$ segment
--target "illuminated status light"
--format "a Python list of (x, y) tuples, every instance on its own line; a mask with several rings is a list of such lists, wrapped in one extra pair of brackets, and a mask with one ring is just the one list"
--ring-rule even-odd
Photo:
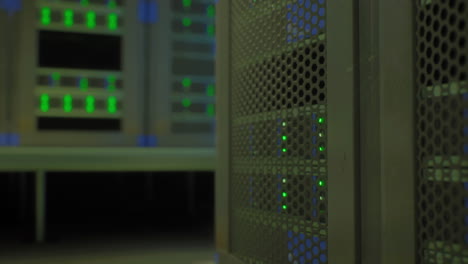
[(184, 78), (182, 81), (182, 85), (185, 87), (190, 87), (192, 84), (192, 80), (189, 78)]
[(321, 187), (325, 185), (324, 180), (323, 182), (322, 180), (318, 182), (319, 186), (321, 186)]
[(214, 36), (215, 32), (215, 26), (213, 25), (208, 25), (207, 28), (207, 32), (210, 36)]
[(107, 102), (108, 112), (111, 113), (116, 113), (117, 111), (117, 101), (116, 97), (112, 96), (108, 98)]
[(285, 127), (287, 125), (286, 122), (282, 122), (282, 126)]
[(324, 133), (323, 135), (323, 132), (319, 132), (319, 137), (323, 137)]
[(50, 108), (50, 98), (48, 94), (42, 94), (40, 97), (40, 110), (43, 112), (48, 112)]
[(321, 196), (318, 198), (322, 201), (325, 199), (323, 198), (325, 197)]
[(190, 7), (191, 7), (192, 3), (192, 0), (183, 0), (183, 6), (187, 8)]
[(47, 7), (45, 7), (41, 9), (41, 23), (44, 25), (49, 25), (51, 22), (51, 9)]
[(282, 195), (282, 197), (287, 197), (289, 195), (285, 192), (283, 192)]
[(324, 124), (325, 119), (321, 117), (321, 118), (318, 119), (318, 123), (322, 124), (323, 122)]
[(108, 17), (108, 28), (111, 30), (116, 30), (118, 27), (118, 16), (115, 14), (109, 14)]
[(192, 25), (192, 20), (189, 18), (183, 18), (182, 22), (185, 27), (188, 27)]
[(73, 26), (74, 22), (74, 14), (73, 10), (69, 9), (66, 9), (64, 12), (64, 22), (65, 26), (69, 27)]
[(191, 106), (192, 103), (190, 99), (186, 98), (185, 97), (182, 101), (182, 105), (187, 108)]
[(214, 104), (208, 104), (207, 107), (207, 114), (210, 116), (214, 116), (215, 114), (215, 108)]
[(207, 86), (206, 92), (207, 96), (214, 96), (215, 94), (215, 86), (212, 84), (211, 84)]
[(82, 6), (88, 6), (89, 4), (89, 0), (81, 0), (80, 2)]
[(52, 79), (54, 82), (55, 83), (56, 83), (60, 82), (60, 79), (61, 77), (59, 73), (52, 73), (51, 75)]
[(111, 75), (107, 77), (108, 86), (108, 90), (113, 91), (117, 90), (116, 89), (116, 80), (115, 76)]
[(73, 109), (73, 100), (71, 95), (65, 95), (63, 99), (63, 104), (64, 102), (63, 108), (65, 112), (71, 112)]
[(86, 78), (81, 78), (79, 82), (80, 90), (86, 91), (87, 90), (89, 85), (88, 83), (88, 79)]
[(282, 140), (285, 141), (287, 140), (287, 136), (282, 136)]
[(287, 205), (283, 205), (282, 208), (283, 210), (287, 210)]
[(87, 12), (86, 17), (87, 22), (86, 20), (87, 27), (92, 29), (96, 27), (96, 13), (92, 11), (88, 11), (90, 12)]
[(324, 146), (320, 146), (319, 149), (319, 151), (323, 152), (325, 149), (325, 147)]
[(116, 8), (117, 6), (116, 0), (109, 0), (108, 3), (108, 7), (111, 8)]
[(95, 110), (95, 98), (92, 96), (87, 96), (85, 102), (86, 100), (86, 112), (89, 113), (93, 113)]
[(210, 17), (214, 17), (215, 15), (215, 9), (214, 5), (209, 5), (207, 8), (207, 16)]
[(282, 150), (283, 153), (286, 153), (287, 151), (286, 147), (285, 149), (284, 147)]
[(282, 181), (282, 183), (286, 183), (287, 181), (287, 179), (283, 178)]

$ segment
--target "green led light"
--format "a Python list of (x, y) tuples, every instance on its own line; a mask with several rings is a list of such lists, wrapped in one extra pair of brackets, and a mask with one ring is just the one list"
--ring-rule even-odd
[(116, 30), (118, 27), (118, 16), (115, 14), (109, 14), (108, 17), (108, 28), (111, 30)]
[(319, 132), (319, 137), (323, 137), (324, 133), (323, 135), (323, 132)]
[(111, 75), (110, 74), (107, 78), (108, 87), (106, 88), (111, 91), (115, 91), (116, 89), (116, 80), (115, 76)]
[(74, 14), (73, 10), (69, 9), (66, 9), (64, 12), (64, 22), (65, 26), (69, 27), (73, 26), (74, 22)]
[(207, 86), (206, 91), (207, 96), (214, 96), (215, 94), (215, 86), (212, 84), (211, 84)]
[(207, 114), (210, 116), (214, 116), (215, 114), (215, 108), (214, 104), (208, 104), (207, 107)]
[(116, 8), (117, 6), (116, 0), (110, 0), (108, 3), (108, 7), (111, 8)]
[(86, 112), (89, 113), (93, 113), (95, 110), (95, 98), (92, 96), (87, 96), (85, 102), (86, 100)]
[(287, 136), (282, 136), (282, 140), (285, 141), (287, 140)]
[(63, 99), (63, 108), (65, 112), (71, 112), (73, 108), (73, 99), (71, 95), (65, 95)]
[(81, 78), (79, 82), (80, 89), (84, 91), (86, 91), (88, 88), (88, 79), (86, 78)]
[(192, 3), (192, 0), (183, 0), (183, 6), (186, 7), (191, 7)]
[(190, 99), (186, 98), (185, 97), (182, 101), (182, 105), (187, 108), (191, 106), (192, 103)]
[(288, 149), (284, 148), (282, 150), (283, 153), (287, 152), (287, 150)]
[(282, 207), (284, 211), (285, 210), (287, 209), (287, 205), (283, 205)]
[(89, 0), (82, 0), (80, 1), (81, 5), (86, 6), (90, 5), (89, 4)]
[(59, 73), (52, 73), (52, 74), (51, 76), (53, 81), (55, 82), (59, 82), (61, 77)]
[(43, 112), (48, 112), (50, 108), (50, 98), (48, 94), (42, 94), (40, 97), (40, 110)]
[(212, 17), (216, 16), (215, 15), (215, 9), (214, 5), (209, 5), (207, 8), (207, 16)]
[(286, 183), (287, 181), (284, 177), (282, 180), (283, 183)]
[(190, 78), (184, 78), (182, 81), (182, 85), (185, 87), (190, 87), (192, 84), (192, 82)]
[(92, 29), (96, 27), (96, 13), (92, 11), (88, 11), (90, 12), (87, 12), (86, 17), (87, 22), (86, 20), (87, 27)]
[(324, 123), (325, 119), (321, 117), (321, 118), (318, 119), (318, 123), (321, 123), (319, 124)]
[(207, 28), (207, 32), (210, 36), (214, 36), (215, 32), (215, 26), (213, 25), (208, 25)]
[(285, 192), (283, 192), (282, 195), (283, 197), (287, 197), (289, 195)]
[(41, 23), (44, 25), (49, 25), (51, 22), (51, 9), (47, 7), (45, 7), (41, 9)]
[(323, 198), (325, 197), (321, 196), (318, 198), (322, 201), (325, 199)]
[(321, 180), (318, 182), (319, 186), (324, 186), (325, 185), (324, 181)]
[(325, 149), (325, 147), (324, 146), (320, 146), (319, 149), (319, 151), (323, 152)]
[(185, 27), (188, 27), (192, 25), (192, 20), (189, 18), (183, 18), (182, 22)]
[(286, 122), (282, 122), (282, 126), (285, 127), (287, 125)]
[(108, 112), (111, 113), (116, 113), (117, 111), (117, 98), (113, 96), (112, 96), (108, 98), (107, 102)]

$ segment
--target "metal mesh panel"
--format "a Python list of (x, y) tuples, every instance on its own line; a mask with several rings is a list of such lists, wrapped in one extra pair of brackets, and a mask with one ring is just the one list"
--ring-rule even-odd
[(254, 1), (231, 1), (231, 101), (231, 133), (232, 137), (230, 186), (231, 218), (231, 249), (233, 254), (247, 263), (283, 264), (288, 263), (327, 263), (327, 151), (326, 64), (326, 4), (324, 0), (299, 0), (277, 1), (258, 0)]
[(468, 68), (466, 61), (468, 54), (468, 30), (466, 26), (468, 18), (467, 2), (463, 0), (417, 0), (415, 18), (416, 41), (417, 97), (416, 113), (417, 149), (417, 219), (418, 263), (468, 263), (468, 140), (468, 99), (467, 80)]

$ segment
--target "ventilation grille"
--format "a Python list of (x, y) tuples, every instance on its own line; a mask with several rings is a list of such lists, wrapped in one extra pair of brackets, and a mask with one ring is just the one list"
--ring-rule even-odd
[(468, 29), (466, 25), (468, 18), (467, 2), (463, 0), (416, 0), (416, 7), (416, 65), (417, 73), (416, 80), (417, 100), (416, 104), (417, 158), (417, 221), (418, 263), (468, 263), (468, 107), (468, 91), (467, 80), (468, 68), (466, 61), (468, 54)]
[(231, 133), (232, 137), (230, 186), (231, 216), (231, 244), (233, 254), (247, 263), (283, 264), (288, 263), (328, 263), (327, 246), (328, 209), (327, 204), (327, 143), (326, 24), (326, 4), (324, 0), (267, 1), (267, 0), (251, 1), (232, 1), (231, 12), (232, 45), (231, 86)]

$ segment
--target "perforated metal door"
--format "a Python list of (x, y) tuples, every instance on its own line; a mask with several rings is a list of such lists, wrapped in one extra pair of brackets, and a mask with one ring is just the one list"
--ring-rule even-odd
[(327, 263), (327, 218), (327, 84), (326, 5), (325, 0), (253, 1), (231, 1), (231, 4), (231, 153), (230, 197), (231, 205), (231, 250), (236, 257), (248, 263), (315, 263)]
[(466, 24), (468, 20), (468, 3), (464, 0), (417, 0), (415, 17), (416, 55), (416, 95), (417, 167), (417, 221), (418, 263), (468, 263), (468, 142), (466, 137), (468, 133), (468, 90), (467, 82), (468, 66), (466, 62), (468, 54), (468, 29)]

